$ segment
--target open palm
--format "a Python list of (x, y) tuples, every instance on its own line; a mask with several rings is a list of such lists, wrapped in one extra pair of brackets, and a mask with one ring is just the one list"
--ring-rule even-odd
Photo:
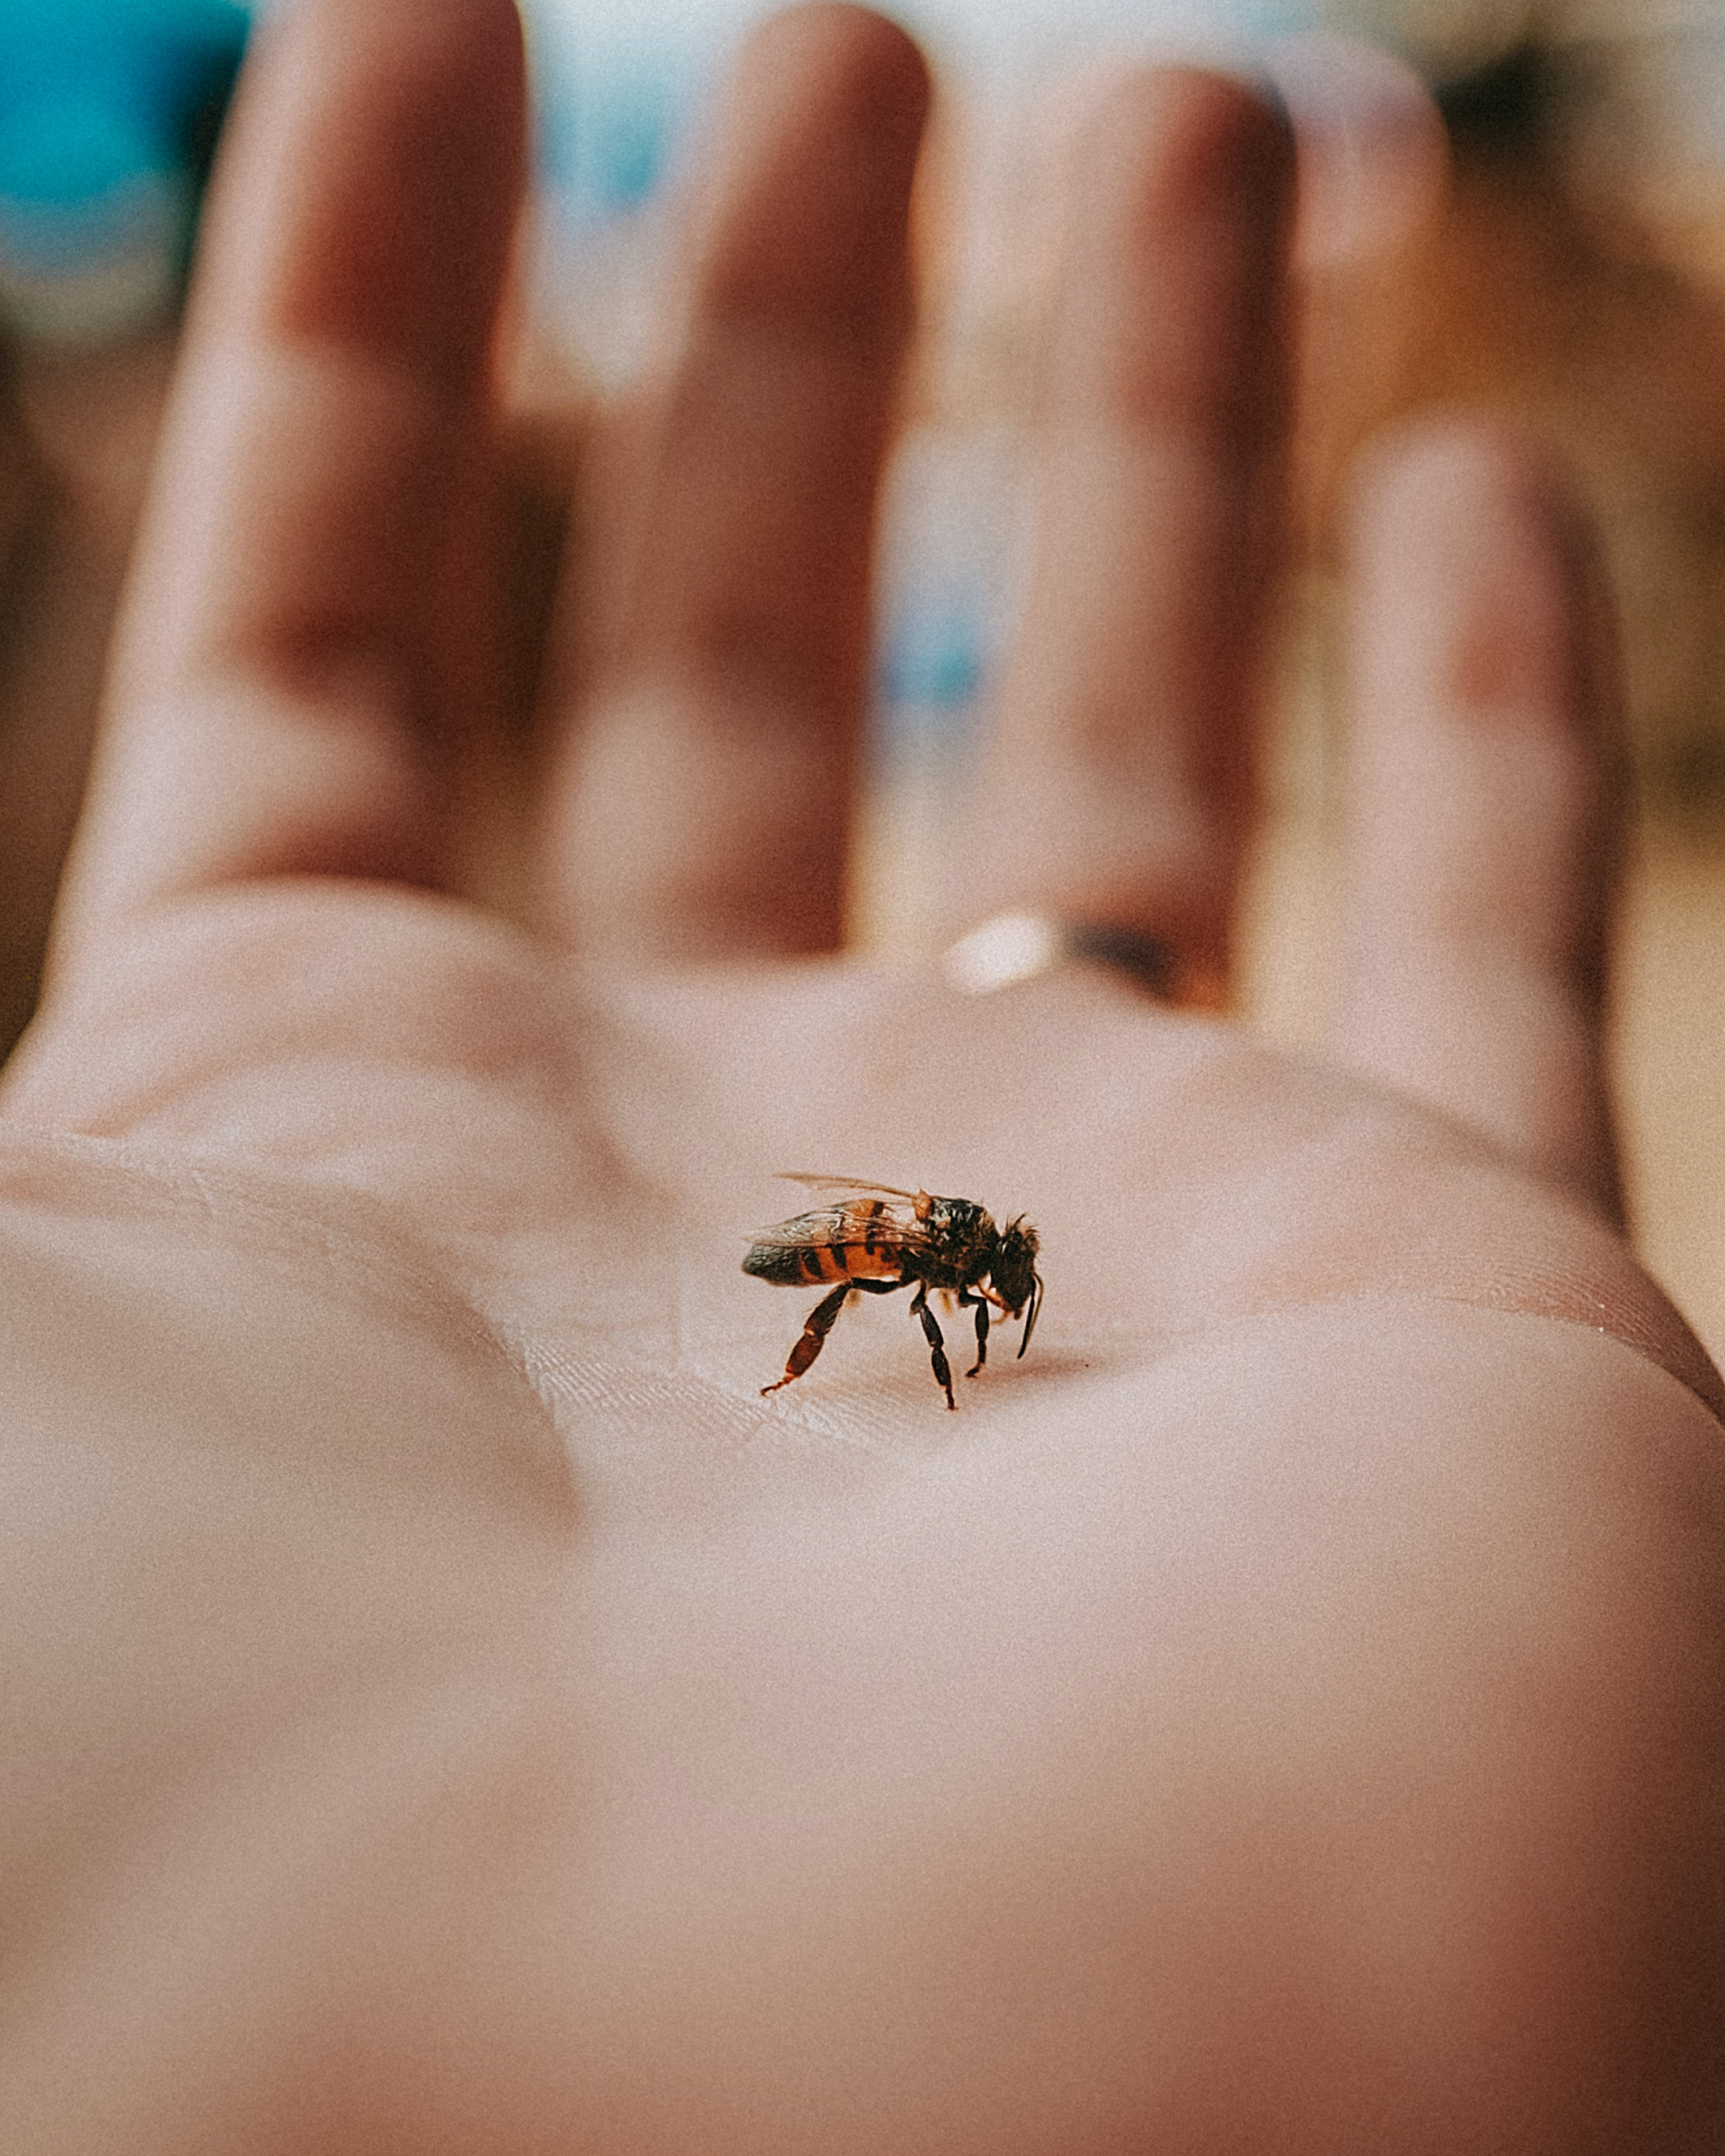
[[(1351, 952), (1331, 1064), (1299, 1063), (1078, 968), (986, 997), (836, 955), (864, 658), (869, 517), (907, 321), (905, 221), (926, 85), (900, 33), (854, 9), (801, 9), (754, 40), (710, 154), (663, 365), (596, 451), (595, 516), (566, 607), (527, 933), (456, 897), (472, 810), (470, 729), (489, 683), (489, 358), (518, 185), (519, 38), (500, 0), (305, 0), (273, 28), (232, 132), (43, 1012), (10, 1071), (1, 1164), (10, 1462), (22, 1561), (9, 1564), (0, 2052), (29, 2150), (924, 2151), (1644, 2149), (1708, 2146), (1721, 1691), (1719, 1378), (1619, 1241), (1598, 1045), (1603, 672), (1566, 514), (1519, 451), (1453, 429), (1386, 464), (1362, 512)], [(1282, 284), (1292, 148), (1267, 108), (1224, 81), (1177, 73), (1123, 82), (1096, 123), (1049, 381), (1038, 570), (954, 882), (978, 913), (1030, 905), (1156, 935), (1194, 1003), (1221, 987), (1251, 793), (1246, 734), (1287, 413)], [(782, 1168), (918, 1184), (1035, 1220), (1049, 1295), (1031, 1356), (995, 1356), (949, 1417), (899, 1301), (850, 1311), (814, 1373), (764, 1401), (807, 1306), (739, 1273), (748, 1231), (794, 1206)]]

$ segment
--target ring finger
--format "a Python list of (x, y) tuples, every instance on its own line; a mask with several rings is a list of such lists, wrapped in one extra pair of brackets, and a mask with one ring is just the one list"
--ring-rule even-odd
[(1075, 187), (1074, 224), (1048, 367), (1040, 438), (1035, 552), (1020, 632), (986, 734), (954, 925), (1022, 910), (1075, 924), (1075, 943), (1130, 962), (1186, 1002), (1225, 1000), (1235, 892), (1252, 807), (1252, 720), (1279, 529), (1289, 392), (1285, 284), (1294, 182), (1294, 143), (1285, 121), (1266, 102), (1231, 80), (1182, 68), (1137, 72), (1118, 85), (1092, 131)]

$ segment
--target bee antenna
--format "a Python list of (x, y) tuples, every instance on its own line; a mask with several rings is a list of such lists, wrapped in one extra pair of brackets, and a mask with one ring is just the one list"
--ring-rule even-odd
[(1033, 1271), (1031, 1298), (1024, 1326), (1017, 1359), (1022, 1359), (1030, 1343), (1039, 1312), (1043, 1292), (1043, 1285), (1039, 1276)]

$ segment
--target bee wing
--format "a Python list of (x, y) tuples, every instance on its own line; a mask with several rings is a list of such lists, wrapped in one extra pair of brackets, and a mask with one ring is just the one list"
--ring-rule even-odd
[[(889, 1241), (901, 1248), (921, 1247), (927, 1241), (926, 1229), (911, 1210), (900, 1206), (879, 1212), (865, 1211), (861, 1201), (854, 1201), (816, 1209), (754, 1232), (756, 1244), (771, 1248), (795, 1248), (813, 1246), (845, 1248), (877, 1246)], [(889, 1194), (876, 1186), (866, 1187), (884, 1197)]]
[(775, 1224), (758, 1227), (751, 1232), (757, 1245), (778, 1248), (792, 1248), (832, 1242), (836, 1227), (845, 1218), (842, 1208), (824, 1208), (802, 1214)]
[(879, 1184), (869, 1180), (842, 1176), (820, 1175), (792, 1171), (781, 1171), (777, 1179), (793, 1181), (816, 1189), (848, 1190), (862, 1195), (871, 1195), (900, 1199), (914, 1205), (921, 1194)]

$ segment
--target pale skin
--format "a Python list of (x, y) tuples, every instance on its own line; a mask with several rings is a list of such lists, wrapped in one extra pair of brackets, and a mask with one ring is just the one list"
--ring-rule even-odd
[[(666, 367), (612, 447), (612, 505), (579, 568), (537, 835), (538, 927), (506, 928), (460, 899), (462, 727), (484, 700), (487, 367), (521, 163), (518, 35), (499, 0), (307, 0), (275, 18), (230, 137), (41, 1016), (9, 1072), (0, 1154), (0, 1449), (7, 1487), (0, 1601), (0, 2115), (18, 2156), (380, 2156), (380, 2152), (854, 2156), (1705, 2151), (1719, 2146), (1725, 1515), (1718, 1375), (1622, 1242), (1598, 1021), (1612, 820), (1599, 771), (1613, 695), (1569, 511), (1526, 452), (1457, 421), (1384, 453), (1354, 524), (1356, 738), (1343, 988), (1325, 1058), (1299, 1063), (1082, 968), (984, 1000), (835, 956), (862, 667), (869, 502), (906, 326), (903, 216), (926, 84), (902, 35), (856, 10), (803, 10), (758, 35), (715, 139)], [(973, 906), (1083, 906), (1178, 942), (1194, 997), (1218, 993), (1250, 796), (1245, 720), (1285, 422), (1280, 287), (1293, 156), (1280, 123), (1246, 91), (1190, 72), (1124, 80), (1094, 129), (1049, 396), (1040, 557), (968, 841)], [(1027, 1212), (1041, 1229), (1048, 1302), (1028, 1359), (1000, 1350), (949, 1416), (898, 1303), (848, 1312), (808, 1378), (764, 1401), (803, 1310), (737, 1270), (749, 1229), (792, 1208), (779, 1168), (878, 1176)]]

